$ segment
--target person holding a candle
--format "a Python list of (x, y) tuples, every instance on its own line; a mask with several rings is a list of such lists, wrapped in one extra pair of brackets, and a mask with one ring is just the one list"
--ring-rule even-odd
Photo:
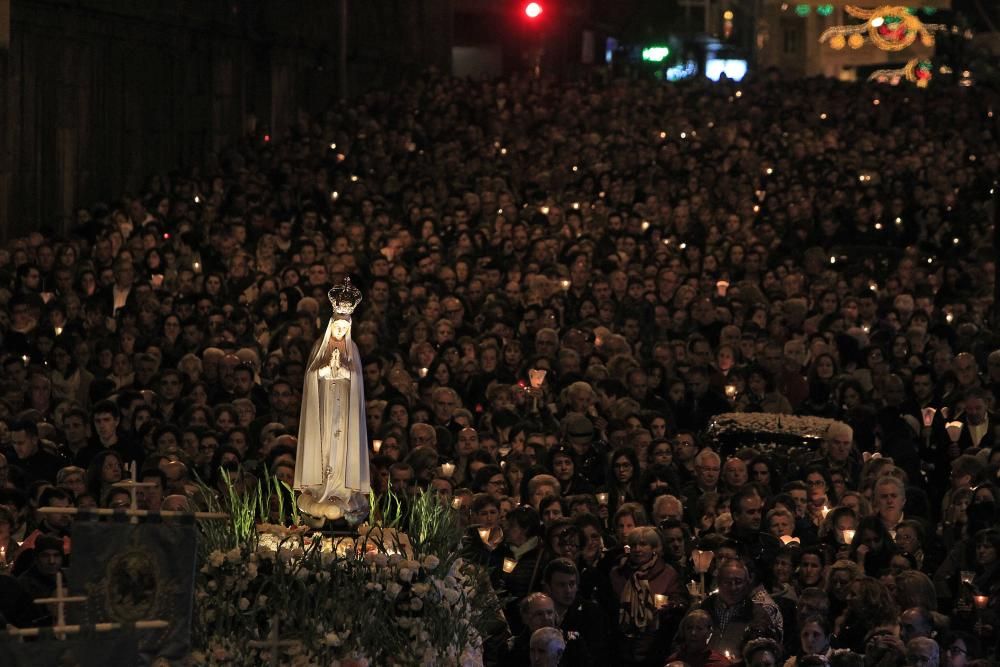
[(494, 585), (504, 590), (510, 596), (510, 601), (506, 607), (508, 621), (517, 626), (519, 618), (516, 614), (517, 605), (526, 595), (539, 589), (540, 581), (542, 552), (541, 537), (542, 525), (538, 513), (533, 507), (521, 505), (510, 512), (502, 526), (504, 538), (502, 543), (495, 551), (497, 559), (504, 563), (501, 573), (494, 572)]
[(606, 476), (607, 485), (598, 491), (608, 493), (607, 511), (609, 516), (614, 516), (618, 508), (626, 503), (640, 501), (641, 497), (639, 462), (634, 450), (627, 448), (618, 448), (611, 455)]
[(662, 559), (662, 543), (658, 530), (649, 526), (640, 526), (630, 530), (626, 536), (626, 557), (621, 564), (611, 569), (610, 586), (616, 608), (617, 626), (616, 638), (617, 652), (623, 666), (652, 664), (657, 660), (662, 661), (666, 654), (666, 646), (662, 644), (663, 635), (659, 631), (665, 608), (657, 608), (655, 595), (666, 595), (667, 599), (682, 603), (687, 599), (687, 593), (676, 571)]

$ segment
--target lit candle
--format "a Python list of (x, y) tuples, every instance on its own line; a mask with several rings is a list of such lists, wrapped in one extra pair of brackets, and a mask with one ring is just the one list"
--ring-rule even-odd
[(641, 227), (642, 231), (645, 232), (649, 230), (650, 224), (648, 221), (643, 221)]
[(454, 497), (451, 504), (453, 509), (457, 509), (455, 510), (461, 509), (462, 505), (462, 501), (463, 502), (461, 497)]
[(540, 212), (544, 215), (548, 215), (550, 210), (550, 207), (546, 206), (542, 206), (541, 208), (540, 206)]
[(597, 500), (600, 505), (604, 506), (608, 506), (609, 494), (606, 492), (602, 492), (597, 494)]
[(63, 332), (64, 328), (60, 326), (55, 326), (54, 331), (56, 336), (60, 336)]
[(0, 545), (0, 565), (6, 565), (6, 546)]
[(442, 476), (446, 478), (451, 478), (454, 472), (455, 468), (455, 464), (447, 462), (440, 466), (440, 471)]
[(932, 425), (934, 416), (936, 413), (936, 409), (932, 407), (927, 407), (922, 409), (923, 426), (928, 427)]
[(30, 359), (29, 355), (24, 354), (26, 355), (22, 355), (22, 360), (25, 367), (27, 367), (29, 364)]
[(841, 531), (841, 535), (844, 543), (848, 545), (852, 544), (856, 531), (852, 529), (845, 529)]
[(725, 280), (718, 280), (716, 283), (716, 287), (717, 293), (719, 297), (725, 297), (727, 293), (728, 289), (730, 285), (729, 281)]
[(823, 518), (824, 519), (825, 519), (831, 510), (828, 506), (824, 505), (821, 509), (820, 511)]
[(420, 378), (422, 378), (426, 377), (430, 369), (426, 367), (422, 367), (418, 370), (418, 374)]
[(529, 378), (530, 384), (533, 389), (540, 389), (547, 375), (547, 369), (529, 369)]
[(693, 565), (696, 572), (702, 574), (707, 572), (714, 558), (714, 551), (706, 550), (702, 550), (694, 549), (691, 555)]
[(727, 661), (732, 662), (732, 655), (729, 650), (725, 650), (727, 651), (724, 651), (724, 656)]
[(951, 421), (946, 424), (946, 431), (952, 443), (956, 443), (959, 439), (964, 425), (961, 421)]
[(566, 279), (564, 279), (560, 281), (560, 285), (563, 290), (566, 291), (570, 289), (571, 284), (570, 280)]
[(730, 384), (725, 385), (725, 394), (727, 398), (732, 399), (736, 397), (737, 393), (737, 386)]
[(967, 585), (971, 585), (974, 577), (974, 571), (963, 570), (959, 572), (962, 583)]
[(201, 266), (200, 262), (196, 261), (193, 264), (193, 268), (194, 272), (199, 273), (201, 270)]
[(504, 572), (509, 574), (513, 572), (517, 564), (516, 560), (512, 558), (505, 558), (503, 561), (502, 568)]
[(372, 444), (373, 446), (373, 451), (377, 454), (380, 450), (382, 446), (383, 442), (381, 439), (375, 439)]
[(990, 598), (986, 595), (975, 595), (974, 598), (974, 602), (976, 609), (982, 610), (986, 608)]
[(490, 533), (491, 532), (489, 528), (479, 528), (478, 531), (480, 538), (484, 543), (489, 543)]
[(654, 604), (656, 609), (661, 609), (665, 608), (668, 604), (669, 599), (667, 595), (658, 594), (654, 594)]

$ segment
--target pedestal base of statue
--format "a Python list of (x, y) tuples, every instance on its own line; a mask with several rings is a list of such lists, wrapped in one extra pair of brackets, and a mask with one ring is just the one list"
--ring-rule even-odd
[(309, 517), (308, 522), (312, 528), (312, 521), (319, 521), (319, 527), (326, 521), (336, 521), (342, 519), (349, 525), (356, 526), (363, 522), (368, 517), (369, 509), (367, 498), (357, 493), (346, 503), (339, 498), (329, 498), (319, 502), (310, 490), (304, 490), (296, 501), (301, 512)]

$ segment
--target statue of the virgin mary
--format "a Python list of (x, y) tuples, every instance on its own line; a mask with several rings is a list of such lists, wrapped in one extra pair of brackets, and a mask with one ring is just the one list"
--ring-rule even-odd
[(333, 287), (328, 294), (334, 311), (323, 336), (313, 348), (306, 369), (301, 410), (294, 480), (294, 489), (301, 492), (298, 502), (300, 509), (307, 514), (333, 520), (343, 516), (353, 523), (359, 523), (367, 514), (370, 486), (363, 376), (359, 350), (351, 336), (351, 315), (361, 299), (361, 293), (348, 279)]

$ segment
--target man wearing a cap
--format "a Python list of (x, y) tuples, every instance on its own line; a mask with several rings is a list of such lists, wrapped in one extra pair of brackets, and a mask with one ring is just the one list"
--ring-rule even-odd
[(562, 420), (562, 425), (566, 442), (572, 449), (575, 469), (578, 475), (582, 477), (595, 487), (601, 486), (604, 481), (604, 468), (601, 451), (595, 442), (593, 425), (589, 418), (579, 413), (571, 413)]

